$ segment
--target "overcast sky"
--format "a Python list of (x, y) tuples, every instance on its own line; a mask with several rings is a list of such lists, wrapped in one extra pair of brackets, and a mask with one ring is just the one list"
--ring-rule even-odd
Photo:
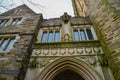
[(50, 18), (59, 17), (65, 13), (63, 12), (67, 12), (69, 15), (73, 16), (74, 15), (73, 11), (72, 4), (71, 0), (29, 0), (35, 3), (36, 4), (34, 5), (39, 4), (41, 5), (36, 7), (31, 4), (27, 2), (27, 0), (4, 0), (6, 1), (10, 1), (8, 2), (5, 3), (8, 5), (8, 3), (12, 3), (11, 1), (13, 1), (13, 5), (14, 4), (17, 4), (13, 6), (16, 7), (24, 3), (26, 4), (33, 10), (37, 13), (43, 13), (43, 17), (46, 18)]
[(40, 6), (43, 6), (42, 11), (41, 11), (37, 9), (33, 9), (37, 12), (42, 12), (44, 17), (45, 18), (58, 17), (62, 15), (63, 15), (64, 12), (66, 12), (71, 15), (73, 16), (73, 10), (71, 0), (34, 0), (42, 5)]

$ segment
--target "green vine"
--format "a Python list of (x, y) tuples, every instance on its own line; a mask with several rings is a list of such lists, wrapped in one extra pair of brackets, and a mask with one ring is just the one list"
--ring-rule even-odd
[(34, 58), (30, 63), (29, 67), (30, 69), (34, 69), (38, 67), (39, 61), (38, 63), (37, 58)]
[(108, 66), (108, 61), (105, 55), (104, 55), (100, 57), (99, 60), (101, 64), (101, 65)]

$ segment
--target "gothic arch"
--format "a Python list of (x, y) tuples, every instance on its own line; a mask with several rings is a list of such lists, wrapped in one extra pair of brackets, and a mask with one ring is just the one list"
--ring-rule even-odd
[(73, 71), (80, 75), (81, 76), (86, 80), (103, 80), (101, 76), (98, 74), (100, 73), (98, 73), (88, 64), (81, 60), (75, 58), (69, 57), (64, 57), (60, 58), (53, 62), (43, 70), (37, 78), (37, 80), (53, 80), (54, 77), (63, 71), (68, 70), (68, 69)]

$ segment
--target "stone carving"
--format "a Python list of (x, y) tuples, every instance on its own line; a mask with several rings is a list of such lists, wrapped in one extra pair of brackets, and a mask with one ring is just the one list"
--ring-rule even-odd
[(46, 48), (44, 51), (43, 49), (43, 54), (48, 55), (49, 52)]
[(71, 39), (70, 38), (69, 34), (65, 34), (64, 37), (65, 42), (67, 42)]
[(63, 19), (64, 23), (68, 23), (69, 19), (70, 21), (70, 16), (65, 12), (63, 16), (62, 17), (62, 21)]
[(61, 49), (60, 52), (61, 55), (63, 55), (67, 52), (66, 51), (65, 49)]
[(51, 50), (51, 54), (56, 55), (57, 54), (57, 50), (56, 49), (52, 49), (54, 50)]
[(33, 55), (36, 56), (40, 55), (41, 56), (61, 56), (65, 55), (63, 56), (77, 55), (84, 55), (95, 54), (100, 53), (98, 54), (103, 54), (101, 50), (103, 50), (99, 47), (94, 47), (96, 48), (90, 47), (85, 47), (87, 48), (83, 47), (79, 47), (77, 48), (58, 48), (44, 49), (34, 49), (33, 51)]
[(100, 53), (100, 51), (101, 51), (99, 47), (98, 48), (96, 47), (95, 46), (94, 50), (96, 53)]
[(77, 49), (77, 53), (82, 54), (83, 53), (83, 49), (79, 48)]
[(88, 61), (91, 65), (95, 65), (96, 64), (96, 60), (95, 57), (90, 57), (88, 60)]
[(91, 48), (86, 48), (85, 51), (87, 53), (91, 53), (92, 52)]
[(37, 51), (35, 51), (35, 54), (38, 55), (41, 53), (41, 50)]
[(40, 69), (41, 68), (46, 66), (50, 61), (50, 60), (46, 58), (43, 58), (39, 60), (40, 67), (39, 65)]
[(72, 48), (68, 50), (69, 55), (70, 54), (74, 54), (75, 50), (74, 52), (74, 48)]

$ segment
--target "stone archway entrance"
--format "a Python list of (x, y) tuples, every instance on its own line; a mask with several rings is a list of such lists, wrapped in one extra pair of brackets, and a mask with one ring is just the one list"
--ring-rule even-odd
[[(70, 57), (64, 57), (60, 58), (53, 62), (42, 71), (35, 80), (99, 80), (104, 80), (100, 74), (99, 76), (99, 73), (88, 64), (83, 61), (82, 60)], [(70, 76), (69, 77), (72, 75), (74, 77), (71, 77), (71, 79), (70, 78), (66, 77), (65, 77), (64, 78), (65, 74), (68, 74), (65, 76)], [(81, 79), (78, 79), (79, 78)]]
[(86, 80), (82, 78), (84, 77), (82, 77), (73, 71), (71, 70), (66, 70), (62, 72), (57, 75), (52, 79), (55, 80)]

